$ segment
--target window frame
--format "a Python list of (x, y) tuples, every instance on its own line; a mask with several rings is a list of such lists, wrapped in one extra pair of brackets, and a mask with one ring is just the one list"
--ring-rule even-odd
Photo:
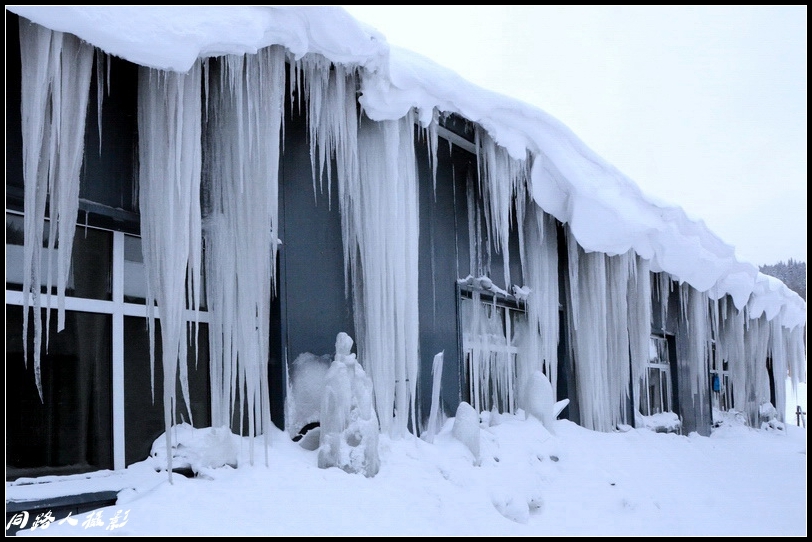
[[(717, 356), (715, 340), (711, 348), (709, 375), (709, 385), (711, 396), (711, 402), (712, 408), (724, 412), (734, 409), (734, 404), (732, 379), (728, 360), (721, 359)], [(714, 389), (714, 379), (719, 379), (719, 390)]]
[[(668, 335), (650, 334), (650, 354), (644, 366), (644, 370), (641, 376), (640, 389), (640, 412), (644, 417), (666, 412), (673, 412), (674, 403), (673, 398), (673, 385), (671, 379), (671, 365)], [(652, 401), (652, 375), (656, 375), (658, 384), (656, 389), (659, 396), (656, 400), (656, 406)], [(656, 349), (656, 358), (651, 357), (652, 347)]]
[[(458, 305), (460, 356), (461, 369), (465, 382), (462, 391), (464, 400), (470, 404), (479, 412), (495, 408), (501, 413), (509, 413), (514, 414), (517, 410), (517, 366), (520, 349), (518, 345), (512, 344), (516, 336), (516, 318), (522, 316), (526, 319), (527, 308), (514, 296), (458, 283)], [(501, 311), (502, 328), (506, 338), (511, 337), (510, 344), (496, 345), (471, 338), (468, 334), (463, 317), (463, 304), (466, 300), (472, 303), (480, 302), (483, 306)], [(488, 393), (477, 393), (478, 389), (477, 379), (481, 377), (472, 360), (473, 353), (477, 346), (487, 352), (490, 360), (494, 354), (505, 353), (510, 356), (510, 365), (507, 369), (510, 381), (506, 397), (498, 396), (494, 405), (494, 383), (490, 381)]]
[[(112, 387), (111, 391), (112, 405), (112, 417), (113, 469), (118, 470), (126, 468), (126, 444), (124, 364), (125, 337), (124, 332), (124, 317), (148, 318), (146, 303), (125, 302), (124, 288), (125, 262), (125, 235), (141, 239), (139, 235), (81, 223), (76, 223), (76, 229), (91, 228), (112, 233), (112, 300), (104, 300), (65, 296), (65, 311), (71, 311), (104, 314), (112, 316)], [(211, 321), (208, 313), (204, 308), (197, 312), (188, 309), (184, 312), (186, 321), (207, 324)], [(24, 306), (22, 291), (9, 289), (6, 282), (6, 305)], [(24, 216), (22, 212), (7, 208), (5, 214)], [(160, 308), (154, 307), (154, 317), (160, 320)], [(56, 298), (52, 295), (52, 310), (56, 310)]]

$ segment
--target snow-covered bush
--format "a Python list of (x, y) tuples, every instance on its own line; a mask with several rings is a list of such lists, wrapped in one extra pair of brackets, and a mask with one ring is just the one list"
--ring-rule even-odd
[(777, 410), (771, 402), (766, 402), (761, 404), (759, 409), (760, 423), (761, 429), (774, 430), (784, 430), (784, 424), (777, 418)]
[(329, 354), (318, 356), (312, 353), (306, 352), (299, 355), (291, 365), (289, 391), (286, 400), (286, 424), (289, 435), (295, 440), (299, 440), (308, 432), (305, 428), (311, 429), (320, 423), (320, 415), (321, 403), (325, 390), (326, 376), (331, 363), (331, 359)]
[[(172, 446), (172, 470), (190, 470), (196, 475), (207, 469), (217, 468), (225, 466), (237, 467), (239, 447), (235, 439), (240, 439), (226, 427), (195, 428), (186, 423), (176, 425), (171, 428)], [(166, 434), (164, 433), (153, 442), (150, 455), (155, 465), (157, 470), (165, 469), (167, 464)]]
[(474, 457), (474, 464), (480, 465), (480, 416), (472, 406), (466, 402), (461, 402), (456, 411), (452, 431), (452, 435), (466, 446), (472, 453)]
[(682, 427), (681, 422), (677, 414), (673, 412), (662, 412), (647, 416), (642, 415), (638, 410), (635, 416), (635, 424), (637, 428), (647, 428), (659, 433), (679, 433)]
[(558, 413), (554, 412), (555, 402), (554, 394), (549, 379), (540, 371), (535, 371), (528, 380), (523, 396), (524, 398), (524, 403), (523, 407), (527, 413), (538, 419), (551, 434), (555, 434), (554, 422)]

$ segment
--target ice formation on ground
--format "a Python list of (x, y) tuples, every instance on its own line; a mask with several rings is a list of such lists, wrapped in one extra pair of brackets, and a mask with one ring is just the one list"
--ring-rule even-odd
[(356, 355), (351, 352), (353, 341), (346, 333), (340, 332), (336, 340), (336, 354), (325, 379), (325, 386), (320, 415), (320, 440), (318, 452), (318, 466), (322, 468), (337, 467), (349, 473), (360, 473), (368, 477), (376, 476), (380, 468), (380, 461), (378, 447), (379, 424), (373, 405), (373, 387), (372, 382), (356, 359)]

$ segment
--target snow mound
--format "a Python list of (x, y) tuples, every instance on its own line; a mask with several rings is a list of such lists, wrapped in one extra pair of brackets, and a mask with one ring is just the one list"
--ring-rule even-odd
[(540, 371), (535, 371), (527, 382), (524, 395), (525, 401), (524, 407), (527, 413), (538, 419), (551, 434), (555, 435), (554, 423), (557, 416), (569, 402), (568, 398), (556, 403), (551, 384), (548, 378)]
[(465, 445), (470, 450), (474, 457), (474, 463), (478, 465), (481, 461), (480, 450), (480, 416), (472, 406), (466, 402), (461, 402), (456, 411), (452, 431), (453, 436)]
[[(219, 468), (225, 466), (237, 467), (239, 446), (238, 441), (239, 437), (235, 435), (226, 427), (195, 428), (187, 423), (175, 425), (171, 429), (171, 433), (173, 444), (171, 448), (173, 471), (191, 470), (196, 476), (209, 469)], [(166, 469), (167, 461), (166, 435), (162, 434), (153, 443), (150, 455), (154, 463), (156, 470)]]
[(635, 423), (638, 428), (646, 428), (656, 432), (663, 433), (679, 432), (681, 428), (681, 422), (677, 414), (673, 412), (666, 412), (658, 413), (648, 416), (644, 416), (637, 411), (635, 418)]

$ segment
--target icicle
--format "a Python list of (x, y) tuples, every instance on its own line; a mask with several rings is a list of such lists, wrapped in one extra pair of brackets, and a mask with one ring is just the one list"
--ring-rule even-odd
[(577, 393), (581, 416), (581, 425), (592, 430), (607, 431), (614, 429), (613, 416), (614, 407), (607, 384), (609, 377), (607, 337), (609, 330), (607, 326), (607, 278), (606, 257), (603, 253), (584, 252), (568, 228), (569, 284), (572, 306), (570, 336), (577, 381)]
[[(171, 482), (171, 449), (170, 429), (175, 424), (176, 380), (180, 380), (181, 389), (190, 421), (192, 421), (187, 374), (187, 345), (184, 313), (188, 302), (194, 310), (198, 309), (201, 243), (200, 187), (201, 170), (201, 65), (197, 62), (187, 75), (142, 68), (139, 77), (138, 123), (139, 127), (139, 166), (141, 225), (145, 268), (149, 285), (146, 303), (149, 314), (154, 300), (160, 309), (162, 349), (164, 413), (167, 442), (168, 473)], [(154, 340), (154, 314), (150, 314), (149, 323), (151, 344)], [(189, 286), (191, 293), (188, 300), (186, 293), (187, 269), (193, 278)]]
[(664, 272), (660, 272), (655, 275), (655, 280), (657, 280), (657, 289), (659, 302), (661, 331), (666, 333), (667, 324), (668, 310), (670, 295), (673, 284), (669, 275)]
[(440, 408), (440, 390), (442, 377), (444, 358), (444, 352), (437, 353), (433, 359), (432, 372), (432, 378), (431, 407), (426, 429), (420, 437), (431, 444), (441, 428), (444, 421), (441, 417), (443, 412)]
[[(526, 302), (528, 327), (523, 346), (522, 353), (517, 362), (517, 386), (522, 392), (535, 371), (543, 371), (552, 383), (554, 394), (557, 380), (559, 329), (558, 252), (555, 218), (545, 213), (537, 205), (530, 205), (524, 224), (524, 240), (528, 248), (522, 251), (522, 275), (530, 291)], [(525, 398), (520, 398), (520, 405), (524, 404)]]
[(512, 321), (505, 308), (498, 306), (494, 300), (487, 303), (483, 301), (479, 290), (473, 290), (470, 298), (462, 301), (463, 348), (468, 354), (466, 370), (469, 376), (469, 389), (470, 403), (477, 412), (492, 410), (511, 413), (515, 411), (514, 385), (515, 381), (514, 360), (516, 348), (512, 327)]
[(313, 179), (314, 197), (324, 190), (324, 177), (326, 172), (327, 182), (328, 204), (331, 200), (332, 180), (331, 159), (335, 158), (339, 179), (339, 186), (346, 186), (356, 175), (357, 150), (356, 143), (357, 124), (356, 101), (357, 75), (354, 69), (339, 65), (334, 65), (321, 55), (309, 54), (297, 61), (297, 71), (302, 73), (301, 87), (300, 91), (307, 105), (311, 164)]
[[(571, 316), (571, 322), (570, 329), (573, 333), (577, 331), (580, 318), (579, 313), (579, 308), (580, 304), (579, 297), (579, 264), (580, 248), (569, 227), (566, 228), (567, 238), (567, 253), (568, 263), (567, 267), (568, 271), (569, 309)], [(574, 343), (570, 340), (570, 345), (574, 347)]]
[(781, 328), (787, 343), (786, 353), (787, 355), (787, 365), (793, 393), (797, 394), (797, 387), (799, 382), (806, 381), (806, 331), (805, 326), (797, 326), (792, 329)]
[(635, 255), (630, 251), (621, 255), (606, 257), (607, 285), (607, 350), (606, 381), (608, 385), (608, 398), (607, 413), (613, 428), (622, 423), (630, 423), (626, 418), (626, 409), (629, 396), (630, 366), (630, 348), (629, 295), (628, 288)]
[(775, 407), (780, 421), (784, 421), (786, 406), (786, 387), (785, 383), (786, 377), (789, 373), (788, 368), (787, 344), (785, 338), (782, 327), (778, 319), (774, 318), (770, 323), (768, 349), (768, 355), (772, 365), (772, 382), (768, 383), (775, 391), (775, 402), (773, 406)]
[(363, 121), (358, 132), (359, 166), (359, 184), (344, 196), (349, 198), (347, 207), (356, 229), (355, 235), (360, 261), (354, 265), (353, 288), (355, 299), (356, 330), (359, 337), (359, 359), (373, 380), (378, 416), (382, 428), (398, 436), (406, 433), (410, 413), (416, 430), (414, 403), (419, 353), (418, 310), (411, 285), (417, 284), (419, 221), (416, 174), (414, 156), (413, 117), (411, 113), (401, 120), (381, 122)]
[[(511, 284), (510, 275), (510, 256), (509, 241), (514, 209), (516, 210), (516, 220), (519, 225), (523, 224), (524, 213), (529, 175), (527, 167), (528, 160), (517, 160), (511, 157), (505, 148), (497, 146), (489, 134), (479, 127), (476, 132), (477, 159), (480, 165), (479, 188), (484, 201), (486, 225), (489, 237), (494, 246), (496, 252), (502, 254), (504, 263), (504, 288), (509, 288)], [(519, 236), (524, 235), (519, 230)]]
[(709, 297), (707, 293), (698, 291), (687, 283), (682, 283), (679, 287), (679, 294), (683, 308), (681, 312), (685, 325), (685, 331), (681, 336), (686, 346), (684, 354), (677, 357), (678, 372), (680, 376), (678, 385), (680, 404), (682, 405), (684, 430), (691, 431), (710, 427), (712, 422), (708, 408), (710, 401), (708, 394), (710, 388), (709, 375), (712, 344)]
[(481, 234), (482, 228), (480, 221), (480, 215), (476, 203), (476, 197), (473, 182), (469, 171), (466, 180), (466, 198), (468, 213), (469, 267), (471, 274), (475, 276), (487, 276), (490, 274), (482, 259), (482, 251), (483, 243)]
[(278, 249), (278, 177), (285, 90), (285, 51), (275, 46), (260, 50), (256, 55), (222, 57), (218, 71), (212, 67), (208, 116), (206, 177), (204, 182), (206, 297), (211, 319), (209, 326), (213, 425), (228, 427), (237, 412), (240, 425), (248, 425), (250, 463), (254, 462), (253, 437), (263, 434), (265, 438), (265, 462), (268, 463), (269, 430), (271, 426), (269, 388), (267, 371), (270, 329), (270, 304), (276, 288), (276, 261)]
[[(355, 71), (341, 65), (332, 65), (320, 55), (305, 55), (296, 64), (296, 74), (301, 73), (301, 80), (297, 77), (297, 87), (307, 103), (311, 166), (313, 176), (314, 198), (323, 191), (324, 173), (327, 172), (328, 204), (331, 200), (332, 174), (330, 159), (335, 157), (337, 174), (338, 194), (342, 226), (345, 268), (345, 292), (349, 295), (351, 278), (356, 272), (357, 260), (356, 239), (360, 217), (360, 208), (353, 203), (353, 194), (358, 194), (358, 119), (356, 93), (358, 75)], [(359, 334), (357, 343), (361, 346), (363, 339)]]
[(48, 164), (44, 150), (50, 147), (50, 131), (45, 128), (50, 126), (50, 107), (49, 98), (53, 78), (50, 52), (51, 32), (43, 27), (29, 23), (20, 18), (20, 39), (22, 71), (21, 90), (21, 105), (23, 152), (24, 198), (24, 255), (23, 298), (24, 303), (23, 334), (24, 359), (27, 365), (27, 334), (29, 307), (33, 301), (35, 323), (34, 344), (35, 374), (37, 374), (41, 335), (40, 295), (41, 289), (41, 255), (45, 216), (45, 205), (47, 194), (47, 178)]
[(97, 86), (96, 90), (97, 96), (97, 123), (99, 143), (99, 155), (101, 155), (102, 149), (102, 109), (104, 94), (104, 81), (105, 63), (107, 63), (107, 84), (109, 93), (109, 60), (105, 52), (100, 49), (95, 49), (96, 67), (96, 78)]
[(432, 120), (426, 128), (425, 127), (427, 148), (432, 175), (434, 195), (436, 200), (437, 167), (438, 137), (439, 115), (439, 111), (435, 108), (432, 113)]
[(745, 335), (744, 346), (745, 357), (744, 378), (744, 408), (750, 427), (759, 428), (759, 408), (762, 403), (769, 401), (769, 389), (768, 374), (766, 368), (766, 362), (768, 353), (770, 325), (765, 316), (761, 315), (758, 319), (749, 319), (750, 331)]
[[(41, 371), (40, 367), (42, 328), (40, 309), (42, 280), (41, 257), (47, 199), (50, 217), (46, 282), (47, 306), (51, 308), (51, 256), (56, 251), (57, 265), (57, 332), (65, 328), (65, 293), (78, 214), (80, 172), (84, 150), (84, 131), (94, 48), (72, 35), (52, 31), (21, 18), (19, 22), (22, 72), (21, 103), (23, 146), (24, 206), (24, 280), (23, 289), (24, 315), (23, 319), (24, 355), (27, 364), (28, 316), (32, 301), (34, 312), (34, 369), (37, 388), (42, 399)], [(46, 317), (46, 341), (50, 318), (50, 309)]]
[[(651, 334), (652, 300), (650, 262), (636, 255), (634, 263), (634, 270), (629, 279), (629, 299), (628, 303), (629, 317), (629, 328), (631, 367), (631, 381), (636, 388), (638, 384), (645, 375), (645, 368), (649, 358), (649, 343)], [(634, 412), (640, 411), (640, 397), (638, 393), (634, 393)]]
[(733, 404), (729, 407), (739, 409), (739, 404), (744, 405), (746, 378), (746, 370), (744, 342), (746, 319), (744, 311), (738, 311), (732, 303), (723, 303), (722, 316), (719, 339), (717, 343), (717, 365), (722, 367), (726, 361), (729, 367), (732, 390)]
[[(681, 282), (678, 292), (680, 303), (680, 314), (686, 316), (691, 314), (690, 305), (690, 295), (691, 291), (687, 284)], [(691, 331), (691, 318), (686, 317), (686, 327), (689, 334)]]
[(326, 169), (329, 196), (332, 185), (330, 159), (336, 160), (347, 291), (351, 280), (355, 311), (358, 357), (373, 381), (379, 418), (382, 428), (399, 435), (405, 432), (410, 416), (416, 429), (414, 397), (416, 387), (418, 358), (418, 319), (412, 293), (404, 285), (417, 283), (417, 265), (418, 215), (412, 114), (397, 122), (365, 123), (365, 143), (360, 142), (356, 96), (357, 74), (342, 66), (332, 65), (319, 55), (306, 55), (295, 64), (302, 77), (295, 86), (306, 97), (314, 196), (323, 190), (324, 174)]

